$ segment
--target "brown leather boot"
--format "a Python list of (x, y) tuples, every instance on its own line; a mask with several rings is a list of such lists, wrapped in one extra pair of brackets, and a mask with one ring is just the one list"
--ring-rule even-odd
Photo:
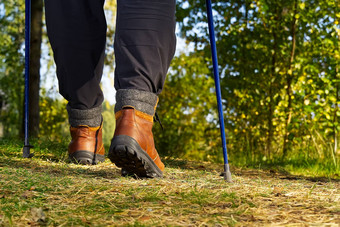
[(69, 145), (68, 150), (70, 160), (73, 162), (86, 165), (94, 165), (105, 160), (105, 151), (102, 140), (102, 123), (101, 126), (95, 127), (90, 127), (85, 125), (76, 127), (70, 127), (70, 129), (72, 140)]
[(124, 108), (117, 112), (116, 113), (116, 128), (114, 136), (112, 140), (108, 156), (113, 163), (122, 168), (124, 172), (137, 175), (139, 177), (162, 177), (162, 172), (164, 169), (164, 164), (162, 163), (154, 145), (154, 141), (152, 132), (153, 120), (153, 116), (147, 114), (130, 107), (131, 108)]

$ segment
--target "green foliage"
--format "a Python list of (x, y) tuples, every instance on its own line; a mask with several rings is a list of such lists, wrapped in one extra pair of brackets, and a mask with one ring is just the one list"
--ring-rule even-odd
[(157, 111), (160, 117), (164, 130), (155, 125), (154, 130), (155, 139), (157, 148), (162, 154), (167, 155), (184, 158), (194, 158), (202, 160), (221, 160), (221, 152), (219, 152), (219, 146), (221, 143), (219, 137), (219, 131), (216, 127), (216, 101), (214, 93), (214, 82), (212, 78), (208, 76), (209, 70), (206, 63), (201, 55), (192, 54), (188, 56), (184, 54), (182, 54), (173, 60), (164, 90), (161, 95)]
[(110, 146), (111, 140), (113, 136), (115, 128), (115, 122), (114, 105), (110, 105), (108, 101), (105, 101), (103, 104), (103, 111), (102, 115), (104, 120), (103, 123), (103, 142), (106, 147)]
[[(331, 160), (332, 165), (339, 166), (338, 161), (340, 153), (339, 146), (340, 93), (339, 50), (340, 37), (339, 14), (339, 6), (333, 1), (303, 1), (299, 0), (279, 1), (264, 1), (235, 0), (231, 1), (220, 1), (213, 3), (219, 62), (222, 79), (222, 95), (226, 103), (225, 114), (227, 121), (227, 137), (229, 152), (232, 160), (247, 163), (271, 162), (282, 157), (287, 161), (300, 154), (307, 160), (316, 158), (326, 161)], [(181, 30), (181, 35), (195, 44), (195, 52), (201, 55), (205, 58), (210, 57), (204, 0), (191, 0), (189, 1), (178, 1), (177, 15)]]
[(24, 41), (24, 13), (24, 5), (22, 0), (18, 1), (8, 0), (10, 1), (1, 1), (0, 6), (0, 24), (1, 28), (0, 35), (0, 108), (0, 121), (3, 125), (4, 133), (5, 136), (9, 136), (18, 135), (22, 125), (23, 101), (24, 69), (24, 62), (22, 45)]
[(53, 99), (44, 95), (40, 98), (40, 133), (39, 133), (41, 137), (47, 137), (54, 140), (59, 141), (63, 140), (69, 136), (69, 128), (66, 107), (67, 102), (64, 100)]

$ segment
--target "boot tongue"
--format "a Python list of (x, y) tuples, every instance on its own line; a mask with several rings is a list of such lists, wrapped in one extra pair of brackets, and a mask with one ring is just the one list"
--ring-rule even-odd
[(128, 106), (123, 106), (122, 109), (135, 109), (133, 108), (135, 107), (131, 106), (126, 105)]

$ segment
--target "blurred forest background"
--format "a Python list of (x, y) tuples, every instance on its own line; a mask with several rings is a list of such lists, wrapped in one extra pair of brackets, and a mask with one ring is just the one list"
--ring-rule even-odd
[[(264, 0), (213, 1), (215, 24), (228, 148), (231, 162), (237, 165), (246, 165), (296, 163), (309, 166), (318, 163), (337, 171), (340, 169), (340, 151), (339, 144), (340, 134), (340, 2), (335, 0), (280, 0), (276, 1)], [(182, 51), (178, 51), (169, 71), (164, 91), (161, 95), (158, 110), (164, 129), (163, 131), (156, 123), (154, 130), (156, 145), (161, 154), (174, 157), (218, 162), (222, 161), (221, 139), (219, 135), (217, 111), (204, 0), (177, 0), (177, 35), (187, 44), (181, 45)], [(44, 23), (43, 0), (32, 0), (32, 27), (30, 125), (30, 132), (33, 137), (58, 141), (68, 140), (68, 126), (64, 100), (57, 97), (57, 83), (54, 78), (53, 86), (48, 85), (54, 75), (55, 69)], [(24, 77), (24, 0), (7, 0), (0, 3), (0, 137), (11, 138), (22, 135), (23, 121)], [(114, 67), (113, 46), (115, 7), (115, 1), (107, 0), (105, 7), (108, 21), (107, 56), (104, 78), (112, 80)], [(113, 104), (104, 101), (104, 141), (107, 146), (114, 132), (114, 122)]]

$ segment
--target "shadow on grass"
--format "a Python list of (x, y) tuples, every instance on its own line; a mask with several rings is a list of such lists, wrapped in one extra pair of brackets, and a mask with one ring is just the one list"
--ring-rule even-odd
[[(86, 178), (100, 177), (106, 179), (113, 179), (121, 177), (120, 170), (115, 165), (106, 163), (95, 166), (86, 167), (68, 163), (67, 158), (67, 142), (45, 141), (33, 140), (34, 149), (31, 150), (35, 155), (32, 160), (22, 158), (22, 141), (17, 139), (0, 139), (0, 167), (22, 168), (29, 169), (35, 172), (42, 173), (59, 174), (62, 176), (66, 176), (73, 175), (79, 177), (88, 177)], [(303, 166), (302, 163), (293, 162), (289, 163), (272, 163), (262, 164), (260, 167), (253, 165), (246, 167), (236, 167), (231, 164), (231, 171), (233, 175), (240, 176), (245, 176), (255, 178), (275, 178), (289, 180), (306, 180), (314, 182), (340, 182), (340, 179), (336, 177), (309, 177), (298, 175), (292, 175), (282, 167), (285, 165)], [(223, 163), (219, 164), (207, 162), (178, 159), (169, 157), (165, 157), (163, 160), (167, 168), (175, 168), (189, 170), (198, 170), (211, 172), (219, 174), (223, 171)]]
[[(116, 179), (121, 177), (121, 170), (112, 164), (106, 163), (95, 166), (81, 166), (57, 160), (58, 159), (52, 160), (51, 159), (47, 162), (43, 160), (47, 157), (43, 155), (38, 157), (34, 157), (33, 160), (20, 157), (8, 157), (8, 159), (0, 158), (0, 167), (21, 168), (37, 173), (40, 173), (56, 175), (63, 177), (72, 176), (87, 178), (91, 178), (95, 177), (110, 180)], [(313, 182), (320, 182), (324, 183), (329, 182), (340, 182), (340, 179), (321, 177), (310, 177), (294, 175), (284, 171), (278, 171), (270, 169), (262, 169), (240, 168), (232, 167), (231, 171), (233, 176), (242, 176), (256, 179), (261, 178), (265, 179), (274, 178), (293, 181), (298, 180), (305, 180)], [(190, 170), (198, 170), (212, 172), (216, 173), (217, 175), (221, 173), (222, 169), (221, 165), (216, 164), (174, 159), (168, 159), (164, 161), (167, 168), (176, 168)]]
[(0, 168), (5, 167), (15, 169), (24, 169), (40, 174), (47, 174), (56, 175), (62, 177), (72, 176), (86, 178), (101, 178), (109, 180), (120, 178), (121, 176), (120, 170), (112, 164), (102, 164), (95, 166), (82, 166), (64, 162), (62, 161), (56, 161), (40, 159), (42, 157), (34, 157), (31, 159), (25, 159), (21, 157), (9, 157), (5, 158), (3, 156), (0, 160)]

